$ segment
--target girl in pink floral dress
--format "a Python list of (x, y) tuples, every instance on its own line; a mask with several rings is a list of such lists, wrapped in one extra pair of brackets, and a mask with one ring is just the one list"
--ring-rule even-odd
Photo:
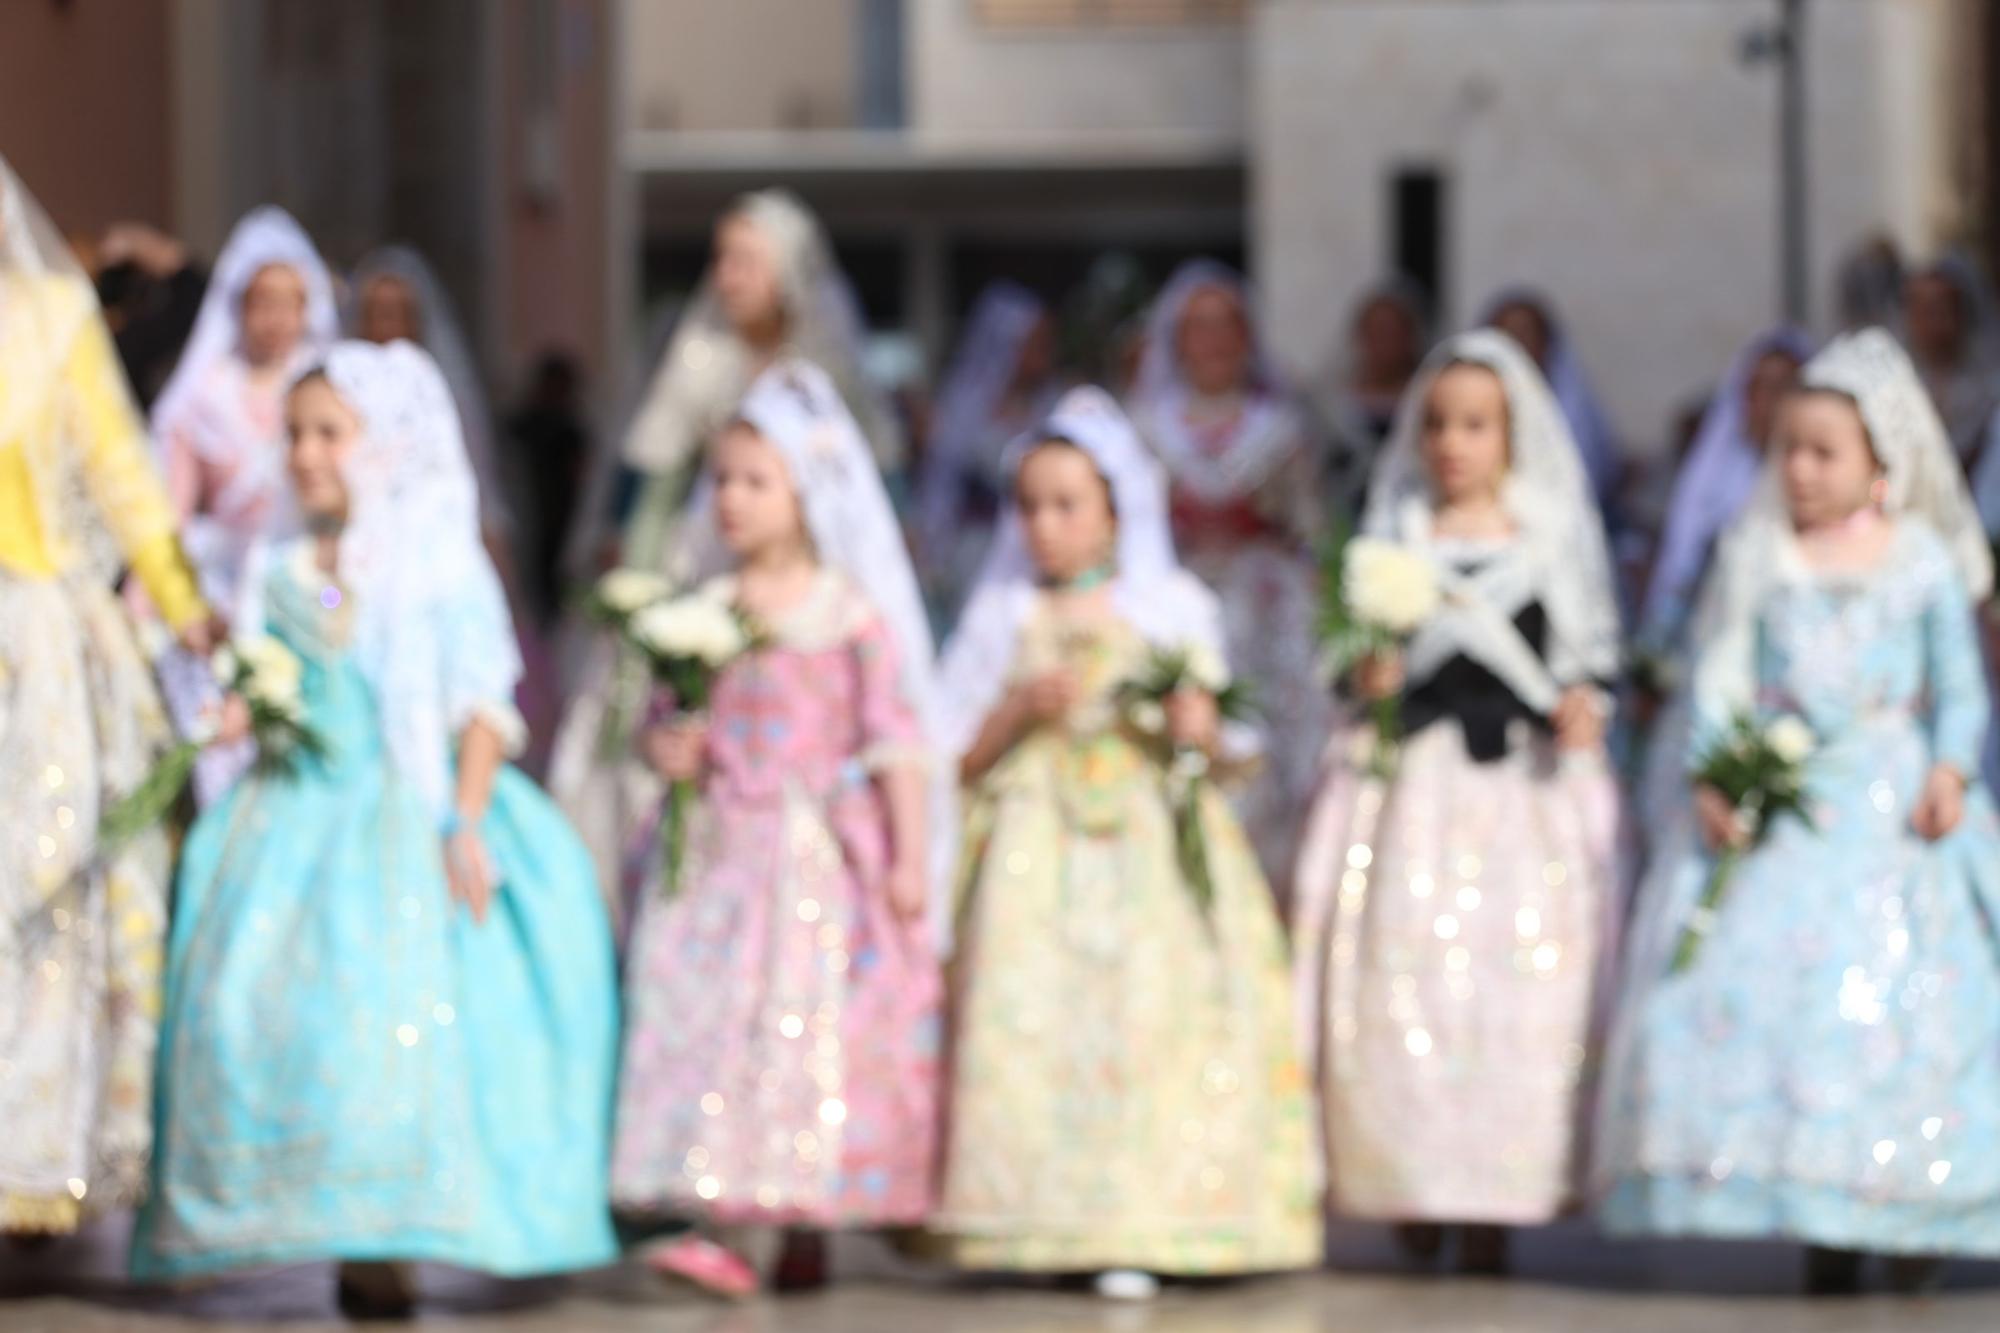
[(703, 724), (669, 723), (642, 732), (641, 749), (660, 778), (698, 780), (701, 793), (676, 887), (651, 886), (639, 911), (628, 979), (630, 1016), (613, 1169), (614, 1202), (627, 1213), (693, 1216), (706, 1225), (647, 1252), (654, 1268), (733, 1296), (754, 1291), (769, 1239), (790, 1232), (779, 1279), (818, 1276), (820, 1229), (916, 1225), (932, 1209), (941, 980), (924, 918), (949, 852), (932, 837), (952, 830), (948, 774), (927, 769), (932, 653), (918, 588), (872, 457), (828, 377), (810, 364), (790, 360), (765, 371), (716, 442), (691, 522), (707, 565), (731, 570), (703, 586), (743, 611), (760, 629), (753, 647), (721, 671)]

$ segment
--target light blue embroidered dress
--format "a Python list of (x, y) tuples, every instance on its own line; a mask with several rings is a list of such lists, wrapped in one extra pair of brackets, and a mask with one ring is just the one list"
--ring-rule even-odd
[(154, 1187), (135, 1238), (134, 1271), (148, 1279), (310, 1259), (413, 1259), (521, 1276), (598, 1265), (616, 1255), (605, 1192), (616, 1045), (616, 984), (609, 924), (588, 853), (551, 803), (518, 771), (502, 769), (481, 832), (502, 880), (483, 925), (449, 898), (437, 820), (390, 761), (376, 700), (352, 649), (343, 613), (325, 611), (288, 561), (269, 576), (266, 613), (273, 632), (303, 658), (306, 712), (333, 752), (287, 779), (249, 777), (196, 824), (185, 848), (170, 943), (162, 1029)]
[[(1787, 818), (1740, 865), (1690, 968), (1672, 975), (1668, 961), (1711, 865), (1708, 856), (1684, 845), (1653, 877), (1633, 933), (1625, 1008), (1619, 1016), (1600, 1116), (1602, 1218), (1612, 1232), (1795, 1240), (1886, 1253), (2000, 1255), (2000, 825), (1983, 786), (1970, 790), (1960, 828), (1934, 844), (1910, 832), (1911, 813), (1934, 761), (1975, 774), (1989, 711), (1969, 599), (1943, 545), (1928, 528), (1905, 520), (1877, 571), (1846, 578), (1797, 573), (1779, 580), (1758, 607), (1750, 642), (1760, 719), (1795, 713), (1813, 726), (1820, 747), (1807, 764), (1813, 825)], [(1697, 694), (1697, 742), (1729, 720)]]

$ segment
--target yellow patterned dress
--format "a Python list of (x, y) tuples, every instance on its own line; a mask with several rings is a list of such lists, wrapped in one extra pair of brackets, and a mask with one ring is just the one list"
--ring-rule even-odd
[(942, 1208), (934, 1224), (954, 1262), (970, 1269), (1084, 1272), (1126, 1267), (1175, 1274), (1257, 1273), (1319, 1264), (1321, 1184), (1308, 1087), (1294, 1041), (1285, 946), (1258, 863), (1226, 802), (1212, 786), (1203, 803), (1216, 894), (1206, 915), (1181, 878), (1162, 766), (1120, 729), (1109, 699), (1118, 682), (1143, 667), (1147, 647), (1124, 622), (1061, 623), (1043, 608), (1024, 627), (1016, 669), (1024, 677), (1067, 664), (1092, 699), (1063, 731), (1045, 730), (1020, 743), (972, 793), (954, 988), (955, 1031)]
[(0, 1127), (0, 1231), (71, 1231), (89, 1209), (130, 1203), (141, 1191), (150, 1141), (151, 1085), (170, 850), (162, 833), (149, 834), (102, 858), (94, 845), (99, 812), (143, 777), (170, 736), (150, 672), (111, 586), (119, 563), (127, 563), (175, 627), (205, 614), (175, 541), (172, 510), (149, 461), (146, 440), (89, 289), (79, 277), (0, 272)]

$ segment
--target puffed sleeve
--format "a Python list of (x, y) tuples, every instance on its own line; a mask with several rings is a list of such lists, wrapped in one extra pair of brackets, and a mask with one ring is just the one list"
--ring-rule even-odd
[(913, 702), (907, 697), (899, 651), (882, 618), (871, 614), (862, 622), (851, 643), (859, 679), (859, 704), (864, 766), (874, 770), (894, 766), (921, 766), (928, 761), (922, 729)]
[(523, 670), (518, 641), (501, 584), (492, 566), (482, 555), (451, 583), (450, 592), (433, 606), (435, 641), (438, 645), (442, 698), (449, 730), (455, 737), (473, 722), (483, 722), (498, 734), (508, 757), (516, 757), (527, 747), (528, 727), (513, 698)]
[(1967, 779), (1976, 778), (1991, 714), (1986, 679), (1975, 627), (1976, 612), (1960, 580), (1947, 561), (1941, 561), (1945, 571), (1923, 615), (1923, 633), (1929, 691), (1932, 700), (1933, 761), (1949, 765)]
[(63, 406), (68, 429), (81, 451), (81, 469), (95, 505), (146, 593), (169, 625), (178, 630), (207, 613), (177, 541), (175, 512), (150, 457), (143, 424), (132, 402), (108, 334), (99, 318), (91, 317), (75, 339), (65, 373)]

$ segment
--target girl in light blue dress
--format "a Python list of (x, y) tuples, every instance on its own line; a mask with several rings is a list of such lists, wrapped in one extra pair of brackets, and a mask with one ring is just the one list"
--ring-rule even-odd
[[(1781, 816), (1739, 863), (1711, 919), (1697, 909), (1717, 846), (1749, 844), (1745, 829), (1716, 791), (1696, 789), (1701, 843), (1664, 848), (1635, 922), (1600, 1114), (1598, 1175), (1604, 1221), (1613, 1232), (1805, 1241), (1811, 1288), (1854, 1290), (1865, 1254), (1889, 1255), (1892, 1286), (1926, 1285), (1943, 1255), (2000, 1256), (2000, 823), (1976, 773), (1989, 713), (1972, 608), (1992, 587), (1991, 558), (1943, 431), (1902, 351), (1876, 329), (1838, 341), (1811, 362), (1784, 409), (1771, 473), (1726, 546), (1698, 622), (1693, 757), (1737, 716), (1803, 719), (1816, 741), (1804, 764), (1809, 818)], [(1675, 950), (1689, 927), (1700, 929), (1691, 961), (1676, 969)]]
[[(242, 628), (276, 636), (301, 660), (304, 715), (330, 751), (286, 776), (248, 776), (192, 829), (179, 877), (162, 1017), (155, 1180), (134, 1241), (136, 1274), (159, 1279), (312, 1259), (342, 1261), (342, 1303), (370, 1311), (405, 1309), (412, 1298), (402, 1261), (428, 1260), (511, 1276), (593, 1267), (615, 1257), (605, 1190), (617, 1025), (611, 932), (588, 853), (550, 802), (502, 758), (525, 739), (510, 697), (520, 666), (498, 582), (479, 544), (476, 491), (447, 387), (429, 356), (409, 344), (341, 344), (288, 397), (294, 534), (262, 542), (252, 568)], [(231, 702), (222, 729), (241, 730), (242, 705)]]

